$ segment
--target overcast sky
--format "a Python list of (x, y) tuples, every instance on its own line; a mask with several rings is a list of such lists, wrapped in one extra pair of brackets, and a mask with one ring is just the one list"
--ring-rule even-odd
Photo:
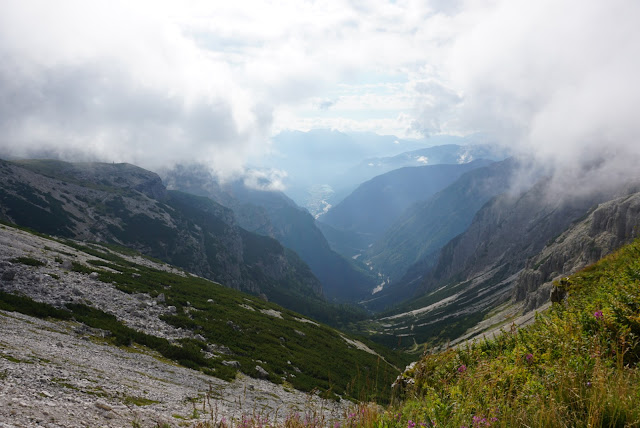
[(269, 138), (284, 129), (331, 128), (346, 131), (369, 131), (403, 137), (484, 132), (497, 142), (524, 150), (532, 150), (543, 159), (587, 162), (607, 152), (607, 157), (639, 152), (640, 1), (634, 0), (484, 0), (382, 1), (369, 0), (303, 1), (182, 1), (0, 0), (0, 153), (25, 156), (43, 150), (70, 158), (79, 155), (103, 161), (125, 161), (152, 168), (193, 160), (202, 160), (224, 175), (242, 171), (246, 158), (269, 149)]

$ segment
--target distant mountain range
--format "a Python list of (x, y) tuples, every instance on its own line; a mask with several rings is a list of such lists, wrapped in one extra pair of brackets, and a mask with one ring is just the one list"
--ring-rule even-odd
[[(384, 234), (388, 227), (400, 218), (404, 211), (417, 202), (426, 200), (455, 181), (465, 172), (488, 165), (492, 161), (479, 160), (468, 163), (433, 165), (401, 168), (376, 177), (360, 185), (357, 189), (320, 219), (321, 222), (340, 232), (343, 238), (356, 235), (358, 241), (350, 243), (351, 251), (342, 254), (351, 257), (356, 256), (364, 251)], [(335, 249), (345, 248), (345, 244), (340, 242), (334, 244), (331, 240), (331, 234), (327, 234)]]
[(500, 147), (484, 144), (469, 145), (469, 140), (458, 137), (449, 137), (447, 139), (441, 138), (438, 140), (453, 141), (458, 144), (442, 144), (405, 152), (389, 157), (376, 157), (365, 159), (350, 169), (345, 173), (335, 178), (337, 192), (336, 199), (340, 200), (346, 196), (341, 194), (355, 190), (347, 186), (353, 186), (371, 179), (376, 176), (404, 167), (415, 167), (428, 165), (449, 164), (465, 164), (480, 159), (498, 161), (509, 157), (509, 151)]
[(514, 159), (510, 158), (504, 161), (495, 163), (466, 172), (456, 181), (427, 200), (415, 203), (398, 219), (372, 247), (367, 250), (363, 257), (374, 270), (382, 275), (390, 285), (372, 297), (367, 303), (369, 308), (384, 309), (381, 305), (388, 306), (412, 297), (426, 270), (436, 262), (439, 250), (453, 238), (468, 228), (478, 210), (493, 197), (505, 192), (512, 186), (513, 176), (522, 166)]
[(307, 209), (315, 216), (321, 214), (347, 196), (362, 183), (376, 176), (401, 167), (431, 165), (439, 163), (466, 163), (476, 159), (502, 160), (506, 157), (505, 150), (485, 145), (482, 137), (478, 135), (463, 137), (442, 135), (416, 140), (403, 139), (390, 135), (379, 135), (372, 133), (345, 133), (333, 130), (315, 129), (307, 132), (295, 131), (284, 131), (273, 138), (270, 154), (252, 160), (253, 165), (260, 168), (285, 171), (287, 175), (284, 181), (286, 185), (286, 193), (299, 205)]
[[(512, 321), (548, 303), (551, 282), (604, 256), (638, 235), (638, 180), (585, 186), (575, 182), (568, 187), (545, 169), (533, 167), (527, 162), (510, 158), (502, 161), (480, 160), (458, 164), (442, 164), (399, 168), (367, 181), (318, 220), (281, 192), (257, 190), (241, 181), (220, 184), (205, 167), (188, 166), (162, 172), (168, 189), (157, 174), (126, 164), (82, 164), (40, 160), (0, 162), (0, 218), (55, 236), (126, 246), (222, 284), (257, 295), (320, 320), (346, 326), (390, 347), (413, 348), (417, 345), (439, 346), (449, 341), (454, 343)], [(369, 319), (363, 310), (330, 304), (327, 300), (356, 303), (378, 314)], [(442, 149), (442, 156), (453, 156), (451, 147)], [(589, 167), (580, 179), (591, 177)]]

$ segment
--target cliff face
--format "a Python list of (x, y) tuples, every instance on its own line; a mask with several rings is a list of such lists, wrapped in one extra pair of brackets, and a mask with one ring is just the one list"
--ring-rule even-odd
[(553, 280), (572, 274), (597, 261), (640, 236), (640, 193), (635, 193), (600, 204), (591, 211), (586, 218), (573, 224), (570, 228), (555, 239), (538, 254), (527, 262), (515, 285), (512, 295), (516, 301), (524, 301), (526, 311), (538, 308), (548, 301)]
[(165, 189), (158, 175), (135, 166), (124, 164), (72, 164), (54, 161), (28, 161), (16, 163), (0, 161), (0, 218), (49, 234), (83, 240), (123, 245), (236, 289), (281, 299), (302, 296), (319, 299), (322, 292), (320, 283), (296, 254), (285, 249), (276, 240), (248, 232), (237, 225), (232, 211), (208, 199)]
[(276, 239), (284, 246), (293, 250), (307, 263), (315, 276), (320, 280), (325, 297), (332, 299), (354, 301), (369, 293), (375, 284), (372, 278), (358, 269), (350, 262), (331, 249), (326, 239), (316, 225), (314, 218), (305, 210), (297, 206), (294, 202), (281, 192), (250, 189), (239, 181), (220, 185), (207, 168), (197, 165), (177, 167), (162, 174), (169, 188), (207, 197), (232, 210), (239, 225), (246, 230)]
[(576, 219), (585, 214), (589, 208), (607, 196), (598, 194), (558, 198), (549, 198), (549, 181), (543, 180), (527, 192), (520, 194), (504, 194), (495, 198), (479, 211), (468, 229), (444, 247), (438, 262), (432, 271), (426, 276), (421, 288), (425, 292), (447, 283), (468, 281), (480, 278), (484, 281), (498, 282), (504, 280), (524, 267), (527, 259), (539, 253), (548, 241), (562, 232)]
[(365, 255), (374, 267), (394, 281), (400, 279), (411, 265), (418, 262), (427, 255), (438, 250), (453, 238), (467, 229), (473, 219), (476, 212), (490, 199), (508, 190), (514, 171), (519, 165), (514, 159), (508, 159), (466, 173), (452, 184), (429, 199), (415, 204), (391, 227), (386, 231), (384, 237), (373, 245)]
[[(566, 242), (572, 250), (566, 250), (566, 255), (553, 257), (542, 254), (540, 266), (528, 260), (538, 256), (549, 243), (590, 212), (590, 208), (611, 200), (624, 191), (611, 189), (596, 192), (570, 193), (559, 194), (554, 182), (546, 178), (525, 192), (507, 193), (494, 198), (480, 209), (468, 229), (442, 248), (435, 264), (424, 276), (424, 280), (412, 298), (380, 319), (381, 326), (377, 338), (390, 344), (404, 336), (418, 343), (446, 343), (464, 336), (471, 337), (489, 328), (517, 317), (522, 300), (557, 269), (566, 269), (574, 251), (589, 253), (588, 260), (597, 260), (607, 248), (614, 246), (626, 235), (637, 229), (635, 197), (627, 199), (625, 204), (614, 204), (593, 213), (594, 222), (587, 227), (585, 234), (591, 233), (589, 240), (579, 244)], [(612, 230), (608, 236), (597, 237), (596, 231), (602, 228)], [(538, 295), (531, 293), (532, 307), (543, 302), (536, 300)], [(532, 272), (541, 266), (547, 271)], [(544, 302), (549, 299), (548, 289), (544, 296)], [(513, 301), (514, 294), (521, 301)], [(550, 255), (558, 249), (549, 249)], [(527, 270), (527, 266), (536, 268)]]

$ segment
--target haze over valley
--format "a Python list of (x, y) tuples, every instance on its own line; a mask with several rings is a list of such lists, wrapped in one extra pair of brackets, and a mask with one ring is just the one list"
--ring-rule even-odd
[(352, 426), (634, 426), (640, 423), (640, 338), (637, 252), (640, 229), (640, 92), (636, 81), (640, 71), (640, 5), (632, 1), (454, 1), (204, 2), (5, 1), (0, 7), (0, 426), (222, 426)]

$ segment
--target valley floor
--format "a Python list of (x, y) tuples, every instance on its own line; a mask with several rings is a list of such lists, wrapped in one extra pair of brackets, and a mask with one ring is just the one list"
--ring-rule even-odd
[(108, 344), (99, 337), (93, 336), (80, 324), (68, 322), (50, 322), (16, 313), (0, 311), (0, 428), (32, 426), (57, 427), (112, 427), (137, 426), (144, 427), (167, 426), (192, 426), (201, 421), (240, 421), (244, 416), (283, 422), (286, 417), (295, 413), (321, 415), (325, 421), (342, 418), (349, 403), (325, 402), (313, 395), (306, 394), (262, 380), (241, 376), (229, 383), (174, 364), (163, 359), (153, 352), (142, 348), (121, 348)]

